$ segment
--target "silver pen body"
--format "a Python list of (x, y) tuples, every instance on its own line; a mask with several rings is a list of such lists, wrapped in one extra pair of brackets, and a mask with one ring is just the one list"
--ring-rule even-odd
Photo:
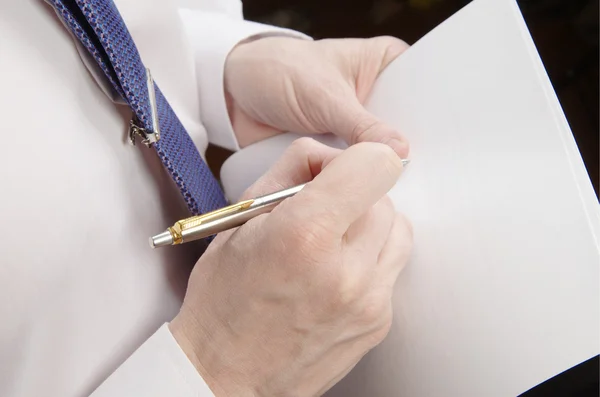
[(291, 197), (304, 188), (305, 184), (297, 186), (249, 200), (244, 201), (207, 214), (180, 221), (166, 231), (158, 235), (150, 238), (150, 244), (153, 248), (171, 245), (176, 245), (202, 239), (216, 234), (220, 232), (240, 226), (261, 214), (270, 212), (280, 203), (287, 198)]
[[(226, 230), (240, 226), (258, 215), (269, 212), (285, 199), (293, 196), (304, 188), (306, 184), (300, 185), (256, 198), (240, 202), (212, 212), (178, 221), (166, 231), (150, 238), (150, 244), (153, 248), (180, 244), (205, 238)], [(402, 162), (405, 167), (411, 160), (403, 159)]]

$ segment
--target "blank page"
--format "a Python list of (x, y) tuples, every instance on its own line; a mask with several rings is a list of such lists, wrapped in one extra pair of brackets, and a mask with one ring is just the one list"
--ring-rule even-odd
[(411, 143), (411, 162), (397, 186), (390, 193), (398, 210), (407, 214), (414, 224), (415, 248), (411, 261), (397, 282), (394, 300), (394, 324), (387, 339), (363, 359), (347, 377), (327, 395), (331, 397), (514, 396), (599, 353), (600, 317), (599, 282), (600, 252), (599, 248), (600, 214), (598, 203), (571, 133), (516, 3), (512, 0), (475, 0), (409, 49), (387, 68), (378, 81), (367, 107), (384, 120), (403, 131)]

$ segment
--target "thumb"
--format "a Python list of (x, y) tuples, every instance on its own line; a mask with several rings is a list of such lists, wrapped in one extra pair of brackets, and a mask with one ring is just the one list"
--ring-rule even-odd
[(342, 95), (333, 96), (333, 110), (330, 114), (330, 125), (332, 132), (339, 136), (349, 144), (354, 144), (362, 142), (370, 142), (387, 144), (402, 158), (406, 158), (409, 150), (408, 143), (399, 131), (384, 123), (364, 108), (363, 104), (369, 95), (380, 73), (395, 59), (409, 47), (403, 40), (388, 36), (382, 36), (369, 39), (350, 39), (339, 43), (336, 53), (340, 65), (346, 65), (345, 69), (349, 71), (347, 91)]
[(386, 144), (392, 148), (400, 158), (407, 158), (409, 151), (409, 145), (407, 141), (398, 130), (393, 128), (380, 120), (362, 106), (356, 98), (346, 98), (345, 105), (340, 106), (337, 112), (332, 113), (334, 120), (332, 120), (332, 132), (339, 136), (351, 145), (363, 142), (369, 142)]

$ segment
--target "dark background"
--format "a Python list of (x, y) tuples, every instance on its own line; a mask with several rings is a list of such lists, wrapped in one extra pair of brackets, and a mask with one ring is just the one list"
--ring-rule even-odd
[[(598, 0), (520, 0), (519, 4), (575, 137), (597, 194), (599, 177), (599, 105)], [(412, 44), (436, 26), (467, 4), (469, 0), (244, 0), (244, 11), (246, 19), (287, 27), (304, 32), (315, 38), (360, 37), (369, 37), (381, 35), (392, 35)], [(210, 160), (219, 164), (227, 153), (213, 149), (208, 154)]]

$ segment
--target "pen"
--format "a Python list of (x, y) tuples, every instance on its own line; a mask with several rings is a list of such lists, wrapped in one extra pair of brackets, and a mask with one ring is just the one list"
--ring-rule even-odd
[[(234, 204), (202, 215), (195, 216), (178, 221), (164, 232), (150, 238), (150, 244), (152, 248), (162, 247), (172, 245), (177, 245), (205, 238), (226, 230), (234, 228), (242, 225), (251, 219), (261, 214), (269, 212), (285, 199), (293, 196), (304, 188), (305, 184), (304, 184), (255, 198), (239, 202)], [(402, 160), (403, 165), (407, 165), (411, 160)]]

